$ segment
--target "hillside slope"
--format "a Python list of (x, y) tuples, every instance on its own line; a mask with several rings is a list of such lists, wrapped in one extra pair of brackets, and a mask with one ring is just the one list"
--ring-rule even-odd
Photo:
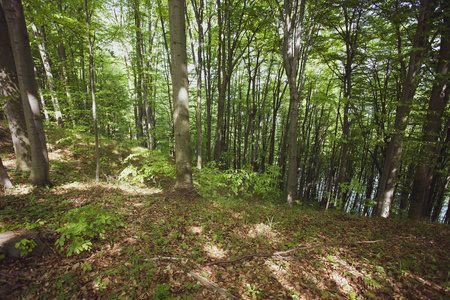
[[(0, 297), (7, 299), (72, 299), (178, 299), (212, 299), (229, 297), (251, 299), (449, 299), (450, 241), (449, 226), (387, 219), (354, 217), (350, 215), (297, 208), (292, 209), (272, 201), (263, 201), (256, 199), (239, 199), (224, 192), (199, 195), (172, 191), (170, 177), (156, 176), (150, 180), (128, 182), (124, 179), (118, 180), (121, 171), (126, 167), (125, 158), (134, 150), (110, 141), (102, 141), (102, 183), (93, 182), (93, 141), (85, 136), (49, 130), (49, 142), (53, 187), (36, 189), (26, 184), (26, 174), (15, 173), (10, 169), (14, 166), (12, 149), (5, 138), (2, 142), (2, 157), (15, 185), (12, 190), (0, 191), (0, 231), (13, 230), (26, 227), (39, 229), (43, 239), (53, 251), (40, 257), (0, 258)], [(194, 180), (202, 183), (202, 172), (197, 172)], [(169, 170), (172, 162), (166, 161)]]

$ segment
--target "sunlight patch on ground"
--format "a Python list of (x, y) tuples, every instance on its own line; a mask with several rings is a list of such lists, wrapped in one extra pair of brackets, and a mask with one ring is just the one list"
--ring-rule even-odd
[(341, 276), (341, 271), (333, 270), (335, 271), (332, 271), (331, 278), (341, 289), (345, 289), (343, 288), (350, 285), (350, 284), (348, 280), (344, 277)]
[(203, 232), (203, 227), (197, 226), (190, 226), (188, 229), (189, 232), (198, 234), (202, 234)]
[(32, 185), (28, 184), (22, 184), (20, 185), (14, 185), (13, 188), (3, 190), (3, 193), (6, 195), (17, 195), (17, 196), (30, 194), (32, 191), (34, 187)]
[[(275, 263), (274, 262), (273, 260), (269, 259), (265, 261), (264, 265), (266, 265), (273, 275), (283, 287), (284, 288), (289, 291), (298, 290), (292, 283), (285, 279), (289, 276), (287, 276), (290, 271), (287, 267), (283, 266), (284, 262), (283, 262), (279, 265)], [(307, 299), (305, 298), (300, 298), (297, 296), (293, 295), (293, 299)]]
[(55, 160), (66, 161), (68, 160), (67, 157), (70, 157), (72, 153), (66, 148), (62, 149), (54, 150), (48, 153), (49, 160), (51, 161)]
[(62, 185), (56, 189), (55, 190), (55, 194), (62, 194), (66, 193), (68, 189), (87, 190), (90, 188), (92, 188), (92, 183), (86, 182), (73, 182), (66, 184)]
[(222, 259), (226, 257), (226, 255), (227, 251), (220, 248), (216, 245), (209, 243), (207, 243), (203, 245), (203, 250), (211, 257), (217, 259)]
[(130, 194), (134, 194), (149, 195), (159, 193), (163, 192), (162, 191), (162, 190), (154, 188), (151, 189), (147, 188), (142, 188), (129, 185), (121, 185), (119, 186), (120, 190), (121, 190)]
[(265, 224), (261, 223), (260, 224), (253, 225), (255, 226), (248, 232), (248, 236), (251, 238), (257, 238), (257, 237), (262, 235), (267, 237), (270, 238), (274, 238), (276, 237), (276, 233), (273, 232), (271, 227)]

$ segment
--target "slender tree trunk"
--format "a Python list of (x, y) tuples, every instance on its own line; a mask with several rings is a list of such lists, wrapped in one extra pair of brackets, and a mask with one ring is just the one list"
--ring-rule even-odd
[(137, 132), (137, 136), (138, 140), (142, 140), (143, 136), (143, 113), (142, 90), (142, 79), (143, 75), (142, 68), (143, 70), (142, 57), (142, 39), (140, 11), (140, 0), (134, 0), (134, 15), (135, 23), (136, 53), (137, 55), (136, 70), (135, 74), (136, 78), (136, 83), (135, 87), (137, 95), (136, 111), (137, 113), (136, 120)]
[(343, 78), (344, 92), (344, 105), (342, 131), (342, 140), (341, 159), (339, 171), (339, 176), (337, 181), (338, 187), (338, 197), (342, 202), (342, 209), (344, 209), (347, 199), (347, 189), (344, 190), (343, 186), (347, 181), (349, 176), (348, 171), (349, 141), (350, 136), (349, 109), (351, 97), (353, 62), (359, 42), (358, 37), (360, 33), (360, 28), (359, 24), (361, 19), (362, 11), (362, 7), (355, 7), (353, 11), (349, 11), (349, 8), (342, 6), (341, 8), (344, 13), (345, 30), (340, 30), (339, 33), (345, 42), (346, 52), (346, 60), (344, 66), (344, 74)]
[(50, 60), (46, 50), (44, 42), (44, 38), (38, 31), (35, 24), (32, 22), (31, 26), (33, 34), (38, 41), (38, 47), (41, 58), (44, 68), (51, 97), (55, 113), (55, 118), (58, 124), (62, 126), (62, 115), (59, 103), (53, 78), (53, 74), (51, 69)]
[(212, 100), (213, 90), (212, 85), (211, 64), (212, 56), (211, 49), (212, 41), (211, 18), (209, 18), (208, 21), (207, 34), (208, 32), (208, 41), (207, 45), (210, 45), (206, 49), (206, 54), (205, 52), (206, 58), (205, 63), (206, 65), (204, 69), (205, 79), (206, 104), (206, 139), (205, 143), (206, 149), (206, 159), (208, 162), (211, 161), (212, 151), (211, 152), (212, 146), (211, 147), (212, 135)]
[(188, 78), (187, 61), (186, 44), (185, 21), (185, 16), (184, 12), (185, 6), (185, 0), (169, 0), (169, 17), (171, 44), (172, 72), (173, 95), (174, 111), (173, 115), (175, 136), (175, 144), (177, 179), (175, 188), (188, 189), (193, 188), (191, 160), (190, 153), (189, 115), (188, 88)]
[(281, 99), (282, 99), (287, 87), (287, 85), (285, 85), (283, 90), (281, 93), (282, 73), (282, 66), (278, 71), (277, 81), (277, 85), (276, 88), (273, 93), (273, 104), (272, 123), (269, 141), (270, 139), (269, 154), (268, 163), (269, 165), (273, 165), (274, 161), (275, 147), (275, 139), (277, 119), (278, 113), (281, 103)]
[(200, 169), (202, 168), (202, 120), (201, 116), (202, 96), (202, 85), (203, 49), (204, 38), (203, 25), (204, 4), (204, 0), (199, 0), (199, 5), (196, 0), (191, 0), (193, 5), (197, 23), (198, 33), (197, 63), (195, 60), (193, 41), (191, 31), (190, 32), (193, 55), (195, 68), (197, 73), (197, 99), (196, 118), (197, 140), (197, 168)]
[(90, 83), (90, 87), (92, 103), (92, 107), (93, 121), (95, 141), (95, 155), (96, 169), (95, 174), (96, 182), (99, 182), (100, 173), (100, 156), (99, 152), (98, 129), (97, 121), (96, 104), (95, 91), (94, 74), (94, 57), (93, 50), (92, 39), (90, 31), (90, 19), (88, 5), (88, 0), (85, 0), (86, 25), (88, 37), (89, 55), (89, 67)]
[(44, 130), (40, 112), (37, 88), (29, 39), (21, 2), (18, 0), (3, 0), (3, 8), (5, 14), (15, 62), (24, 112), (27, 128), (28, 136), (30, 140), (32, 161), (32, 166), (30, 176), (30, 180), (34, 185), (39, 186), (50, 185), (49, 174), (49, 163)]

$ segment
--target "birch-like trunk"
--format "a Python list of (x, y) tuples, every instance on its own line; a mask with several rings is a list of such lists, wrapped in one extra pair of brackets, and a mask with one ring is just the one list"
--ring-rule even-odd
[(41, 58), (45, 72), (50, 93), (55, 113), (55, 118), (58, 124), (62, 124), (62, 115), (59, 103), (53, 78), (53, 74), (51, 68), (50, 61), (49, 57), (45, 48), (44, 39), (39, 32), (34, 23), (32, 22), (31, 27), (33, 34), (38, 41), (38, 47)]

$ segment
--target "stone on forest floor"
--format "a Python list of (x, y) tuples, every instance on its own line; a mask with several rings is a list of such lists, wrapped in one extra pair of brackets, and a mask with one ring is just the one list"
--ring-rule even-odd
[(29, 230), (21, 229), (23, 230), (8, 231), (0, 233), (0, 254), (4, 254), (8, 257), (16, 258), (21, 257), (22, 249), (16, 248), (16, 244), (24, 239), (33, 240), (36, 244), (32, 251), (27, 255), (32, 255), (37, 256), (50, 251), (49, 247), (40, 239), (38, 230)]

